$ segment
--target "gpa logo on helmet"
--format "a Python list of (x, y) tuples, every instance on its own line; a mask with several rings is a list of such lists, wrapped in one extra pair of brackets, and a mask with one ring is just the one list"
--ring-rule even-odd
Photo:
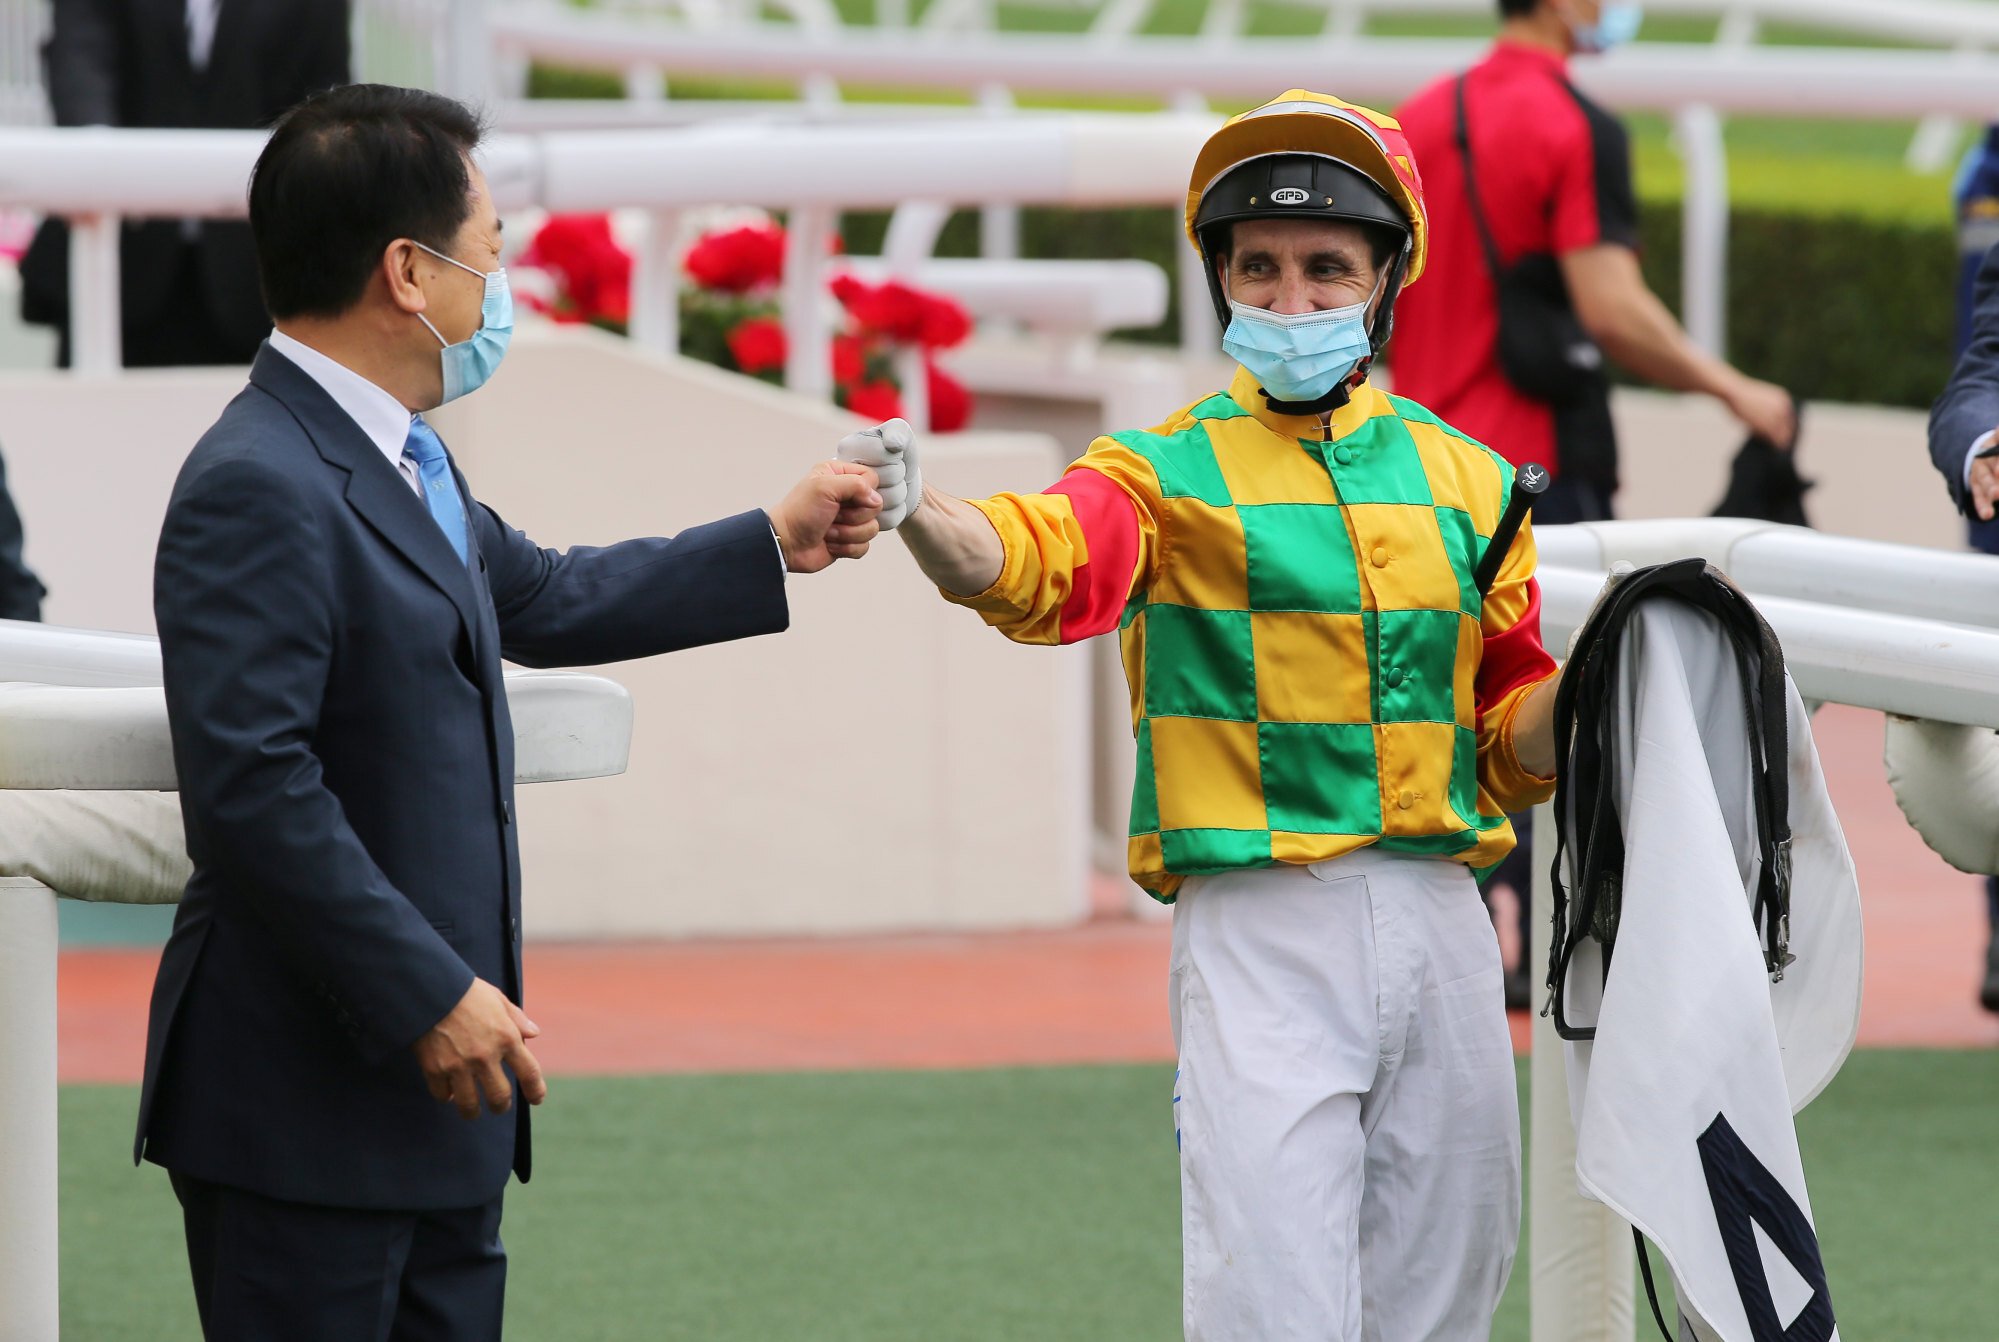
[(1270, 197), (1272, 205), (1300, 205), (1309, 201), (1311, 195), (1307, 190), (1297, 187), (1282, 187), (1271, 192)]

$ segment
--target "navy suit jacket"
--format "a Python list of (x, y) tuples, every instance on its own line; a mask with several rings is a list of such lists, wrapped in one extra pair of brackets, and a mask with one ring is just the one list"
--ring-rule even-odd
[(781, 563), (766, 516), (757, 511), (662, 538), (560, 552), (538, 548), (458, 484), (468, 503), (472, 557), (462, 564), (419, 498), (364, 433), (310, 377), (266, 345), (239, 393), (182, 467), (158, 543), (154, 601), (192, 875), (163, 953), (152, 999), (136, 1154), (195, 1177), (289, 1200), (333, 1206), (418, 1210), (473, 1206), (499, 1196), (510, 1170), (530, 1176), (528, 1106), (468, 1122), (431, 1096), (409, 1046), (450, 1011), (478, 975), (521, 1000), (520, 880), (513, 797), (513, 739), (501, 674), (502, 657), (531, 666), (596, 664), (782, 630), (788, 621)]
[[(154, 128), (248, 129), (266, 127), (307, 95), (350, 81), (349, 4), (342, 0), (234, 0), (220, 4), (208, 67), (197, 72), (188, 59), (187, 0), (55, 0), (45, 56), (46, 79), (55, 125)], [(206, 219), (200, 223), (201, 291), (212, 323), (246, 359), (272, 326), (260, 294), (253, 240), (247, 221)], [(172, 297), (182, 235), (180, 220), (127, 219), (121, 231), (121, 315), (127, 328), (159, 321)], [(68, 326), (69, 232), (63, 219), (45, 219), (20, 267), (22, 311), (27, 320)]]
[(1944, 391), (1933, 406), (1929, 423), (1929, 444), (1933, 462), (1946, 481), (1953, 502), (1968, 517), (1973, 515), (1965, 483), (1965, 467), (1970, 445), (1982, 435), (1999, 427), (1999, 246), (1988, 251), (1975, 280), (1971, 338), (1961, 354)]

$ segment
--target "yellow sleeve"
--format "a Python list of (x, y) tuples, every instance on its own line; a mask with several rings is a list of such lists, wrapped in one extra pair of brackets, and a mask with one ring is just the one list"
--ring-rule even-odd
[(1000, 575), (986, 591), (967, 597), (944, 592), (945, 599), (978, 611), (987, 622), (1016, 642), (1051, 645), (1073, 642), (1116, 629), (1127, 601), (1150, 582), (1160, 555), (1161, 515), (1157, 475), (1144, 457), (1112, 438), (1102, 438), (1049, 490), (1036, 494), (1002, 493), (987, 499), (968, 501), (986, 516), (1001, 540), (1004, 556)]
[(1525, 698), (1546, 679), (1557, 673), (1551, 670), (1543, 677), (1514, 688), (1500, 703), (1482, 715), (1477, 739), (1477, 769), (1481, 802), (1491, 801), (1493, 814), (1513, 814), (1545, 801), (1553, 795), (1555, 779), (1530, 773), (1521, 766), (1513, 738), (1515, 720)]

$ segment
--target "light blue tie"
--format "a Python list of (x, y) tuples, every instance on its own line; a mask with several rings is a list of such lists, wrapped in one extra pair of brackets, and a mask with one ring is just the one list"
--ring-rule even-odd
[(467, 521), (464, 505), (450, 470), (444, 446), (434, 431), (419, 417), (413, 417), (403, 451), (415, 464), (425, 505), (462, 562), (467, 562)]

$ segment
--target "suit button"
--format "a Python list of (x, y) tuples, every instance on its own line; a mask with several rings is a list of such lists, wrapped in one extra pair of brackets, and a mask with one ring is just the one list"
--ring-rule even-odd
[(1399, 793), (1396, 803), (1399, 809), (1408, 810), (1412, 808), (1417, 798), (1417, 794), (1410, 790), (1405, 789)]
[(1385, 547), (1377, 546), (1372, 551), (1370, 558), (1373, 565), (1378, 568), (1382, 568), (1386, 566), (1389, 560), (1389, 555)]
[(518, 917), (510, 919), (510, 936), (511, 940), (514, 944), (518, 944), (520, 940), (520, 930)]
[(1388, 687), (1392, 689), (1400, 687), (1408, 677), (1401, 668), (1393, 668), (1386, 673), (1385, 680)]
[(1335, 461), (1338, 465), (1345, 466), (1351, 464), (1353, 453), (1347, 448), (1343, 446), (1335, 449), (1333, 455)]
[(502, 800), (499, 807), (499, 815), (504, 825), (511, 825), (513, 821), (512, 809), (510, 801)]

